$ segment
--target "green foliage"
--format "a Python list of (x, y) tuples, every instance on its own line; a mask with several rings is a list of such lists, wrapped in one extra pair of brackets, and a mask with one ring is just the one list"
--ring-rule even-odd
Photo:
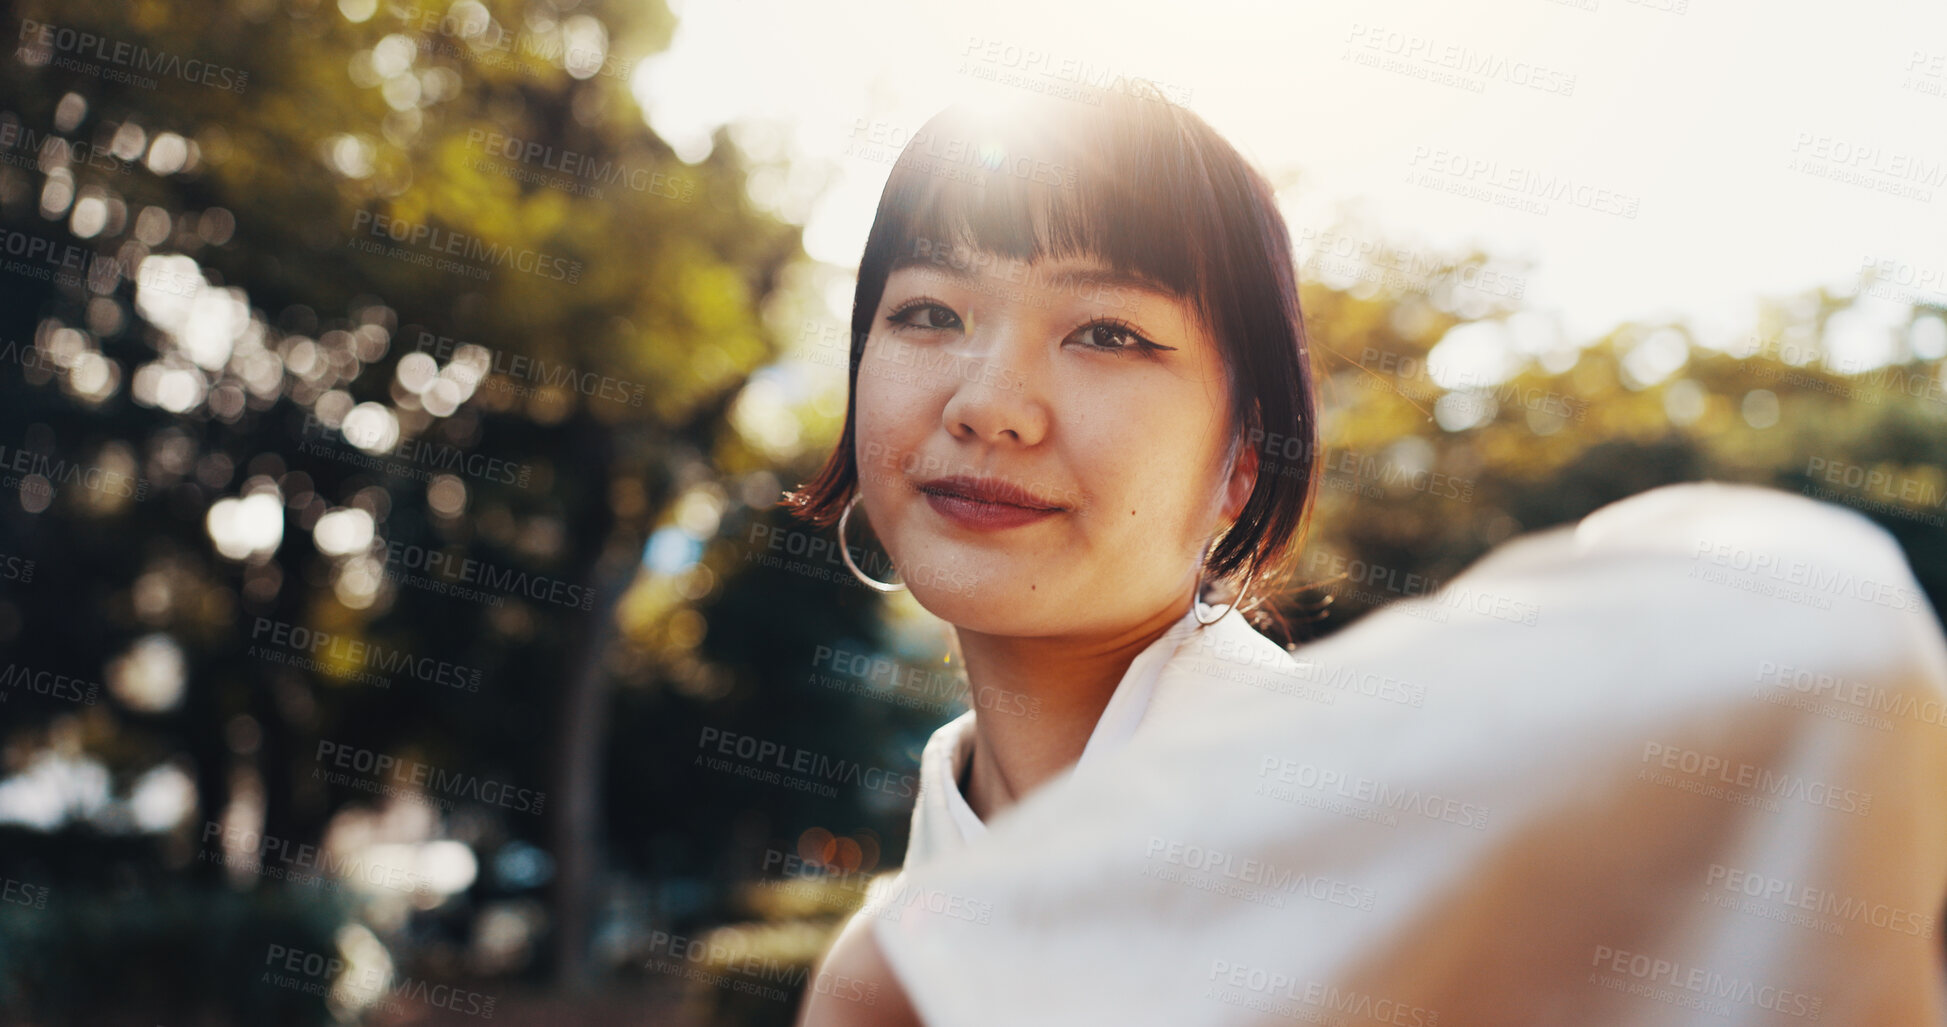
[[(7, 664), (109, 685), (91, 702), (8, 694), (0, 736), (11, 781), (59, 759), (99, 764), (117, 801), (160, 768), (183, 768), (193, 812), (166, 831), (110, 831), (117, 814), (71, 810), (53, 830), (0, 830), (0, 879), (47, 889), (46, 909), (0, 901), (0, 1009), (50, 1022), (323, 1022), (322, 1001), (260, 980), (267, 945), (330, 950), (346, 924), (370, 927), (406, 973), (470, 973), (500, 980), (640, 976), (647, 933), (750, 921), (769, 958), (806, 963), (852, 894), (810, 905), (750, 898), (783, 855), (856, 876), (897, 866), (909, 799), (849, 790), (834, 799), (696, 768), (702, 732), (736, 732), (904, 772), (948, 708), (900, 703), (821, 677), (818, 652), (842, 649), (950, 678), (934, 639), (877, 602), (828, 558), (810, 573), (761, 560), (768, 539), (830, 544), (774, 509), (778, 492), (811, 476), (838, 426), (829, 407), (784, 411), (811, 441), (787, 459), (737, 431), (735, 410), (753, 376), (787, 354), (764, 314), (804, 268), (798, 230), (747, 200), (748, 163), (722, 133), (708, 158), (686, 165), (643, 122), (626, 70), (668, 43), (674, 20), (658, 3), (425, 5), (359, 2), (25, 0), (14, 16), (176, 59), (146, 85), (116, 79), (114, 60), (25, 45), (0, 68), (0, 230), (80, 257), (0, 272), (0, 447), (141, 483), (128, 491), (59, 479), (43, 506), (16, 487), (0, 497), (0, 640)], [(1481, 388), (1443, 387), (1425, 368), (1449, 331), (1514, 317), (1519, 293), (1480, 288), (1487, 255), (1459, 254), (1408, 273), (1301, 274), (1326, 412), (1325, 489), (1286, 615), (1316, 639), (1378, 604), (1427, 592), (1499, 542), (1665, 482), (1711, 477), (1767, 483), (1860, 507), (1899, 536), (1937, 609), (1947, 593), (1947, 407), (1940, 356), (1907, 348), (1891, 366), (1849, 376), (1820, 368), (1818, 344), (1832, 316), (1869, 299), (1796, 296), (1759, 312), (1749, 354), (1699, 349), (1679, 326), (1624, 325), (1573, 356), (1528, 363)], [(385, 904), (225, 870), (203, 842), (209, 825), (242, 823), (289, 846), (318, 845), (379, 800), (320, 778), (322, 742), (547, 793), (538, 816), (471, 798), (437, 814), (433, 837), (463, 841), (480, 865), (464, 892)], [(382, 578), (390, 545), (594, 590), (588, 610), (515, 591), (488, 605)], [(222, 555), (210, 519), (220, 504), (270, 490), (283, 532), (268, 552)], [(160, 638), (181, 653), (180, 695), (147, 707), (127, 654)], [(478, 672), (476, 689), (394, 672), (376, 686), (358, 656), (373, 646)], [(384, 412), (409, 446), (378, 462), (346, 429), (352, 408)], [(326, 632), (340, 642), (307, 667), (265, 643), (265, 624)], [(213, 355), (167, 308), (199, 294), (204, 319), (242, 310)], [(377, 542), (354, 552), (319, 540), (322, 516), (368, 514)], [(781, 1021), (787, 1005), (708, 993), (714, 1017)], [(599, 20), (607, 37), (595, 70), (561, 41), (576, 18)], [(696, 552), (676, 571), (644, 571), (643, 549), (658, 532)], [(529, 932), (490, 960), (474, 945), (488, 923)], [(1679, 366), (1648, 382), (1633, 376), (1674, 353)], [(229, 88), (178, 73), (190, 59)]]

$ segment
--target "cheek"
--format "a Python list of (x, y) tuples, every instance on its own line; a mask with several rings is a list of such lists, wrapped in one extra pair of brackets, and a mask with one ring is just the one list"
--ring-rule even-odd
[(1070, 552), (1080, 567), (1089, 568), (1087, 580), (1093, 590), (1136, 606), (1158, 602), (1180, 589), (1199, 552), (1194, 490), (1180, 462), (1189, 450), (1179, 444), (1148, 446), (1130, 443), (1133, 434), (1114, 444), (1100, 439), (1091, 447), (1087, 482), (1093, 498), (1092, 516)]
[(1182, 388), (1106, 389), (1073, 388), (1066, 418), (1070, 457), (1102, 501), (1120, 501), (1120, 517), (1131, 520), (1130, 509), (1136, 509), (1135, 519), (1145, 519), (1167, 508), (1188, 507), (1210, 473), (1210, 450), (1220, 447), (1208, 414), (1197, 406), (1200, 399)]
[(877, 356), (880, 346), (876, 339), (869, 343), (860, 365), (855, 391), (856, 458), (862, 477), (898, 475), (903, 458), (919, 449), (936, 424), (945, 398), (933, 396), (920, 377), (907, 368)]
[(1158, 554), (1185, 548), (1194, 553), (1215, 492), (1224, 440), (1212, 414), (1201, 406), (1204, 398), (1185, 389), (1153, 389), (1142, 395), (1115, 395), (1098, 390), (1086, 404), (1086, 416), (1073, 419), (1072, 464), (1095, 502), (1097, 532), (1113, 547), (1131, 547)]

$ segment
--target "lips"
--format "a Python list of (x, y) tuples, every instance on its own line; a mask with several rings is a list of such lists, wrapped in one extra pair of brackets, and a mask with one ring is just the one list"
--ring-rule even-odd
[(917, 487), (922, 493), (947, 498), (956, 498), (973, 502), (1014, 507), (1037, 512), (1057, 512), (1064, 509), (1057, 504), (1042, 500), (1025, 488), (997, 479), (958, 475), (920, 483)]
[(921, 483), (916, 487), (925, 497), (930, 508), (949, 522), (971, 531), (994, 531), (1031, 524), (1063, 512), (1064, 508), (1035, 496), (1030, 491), (1003, 481), (965, 476), (954, 476)]

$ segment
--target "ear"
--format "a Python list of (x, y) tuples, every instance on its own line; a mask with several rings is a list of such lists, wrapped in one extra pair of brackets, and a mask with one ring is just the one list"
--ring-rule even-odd
[(1260, 457), (1257, 447), (1240, 440), (1238, 453), (1232, 462), (1231, 472), (1224, 486), (1224, 501), (1222, 507), (1222, 518), (1227, 523), (1234, 523), (1240, 514), (1253, 489), (1260, 466)]

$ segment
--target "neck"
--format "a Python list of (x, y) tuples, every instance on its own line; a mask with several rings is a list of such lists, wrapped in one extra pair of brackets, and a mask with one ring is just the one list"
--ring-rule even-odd
[(1108, 702), (1136, 656), (1169, 630), (1187, 610), (1173, 603), (1135, 624), (1107, 635), (1023, 637), (985, 634), (961, 629), (957, 633), (975, 711), (973, 751), (964, 795), (970, 807), (985, 822), (1078, 761)]

